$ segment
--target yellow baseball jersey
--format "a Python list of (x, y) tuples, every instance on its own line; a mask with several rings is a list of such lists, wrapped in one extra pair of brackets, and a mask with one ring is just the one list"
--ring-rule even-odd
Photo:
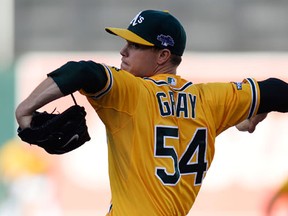
[(228, 128), (256, 114), (260, 97), (258, 84), (252, 79), (247, 79), (240, 83), (224, 83), (194, 84), (181, 78), (179, 75), (163, 74), (147, 78), (136, 77), (125, 71), (104, 65), (108, 78), (107, 86), (101, 91), (96, 94), (89, 94), (82, 91), (96, 111), (106, 127), (108, 144), (109, 173), (112, 198), (111, 209), (107, 215), (120, 216), (138, 216), (142, 215), (157, 216), (187, 215), (193, 204), (198, 193), (206, 173), (212, 163), (214, 152), (215, 137)]

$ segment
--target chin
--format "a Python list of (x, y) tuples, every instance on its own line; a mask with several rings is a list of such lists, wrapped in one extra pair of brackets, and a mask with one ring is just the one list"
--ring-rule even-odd
[(128, 71), (129, 69), (126, 65), (122, 63), (120, 67), (123, 71), (124, 70)]

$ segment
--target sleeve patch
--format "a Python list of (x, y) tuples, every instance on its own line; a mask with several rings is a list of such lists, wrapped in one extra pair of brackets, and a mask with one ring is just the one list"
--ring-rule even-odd
[(237, 90), (242, 90), (242, 82), (234, 82), (235, 86), (236, 86)]

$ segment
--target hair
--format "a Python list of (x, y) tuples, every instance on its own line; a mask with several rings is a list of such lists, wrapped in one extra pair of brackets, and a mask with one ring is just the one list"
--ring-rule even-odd
[(171, 63), (176, 66), (179, 66), (182, 61), (182, 57), (174, 54), (172, 54), (170, 60)]

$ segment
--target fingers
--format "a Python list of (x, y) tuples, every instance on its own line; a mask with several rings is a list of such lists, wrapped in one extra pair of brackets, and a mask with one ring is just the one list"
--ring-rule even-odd
[(261, 113), (263, 114), (258, 114), (250, 119), (247, 119), (237, 125), (236, 124), (236, 128), (240, 131), (244, 131), (242, 132), (248, 131), (249, 133), (253, 133), (255, 130), (257, 125), (267, 117), (268, 113)]
[(250, 125), (250, 120), (246, 119), (248, 120), (245, 120), (242, 122), (236, 125), (236, 128), (240, 131), (244, 131), (242, 132), (249, 131)]

